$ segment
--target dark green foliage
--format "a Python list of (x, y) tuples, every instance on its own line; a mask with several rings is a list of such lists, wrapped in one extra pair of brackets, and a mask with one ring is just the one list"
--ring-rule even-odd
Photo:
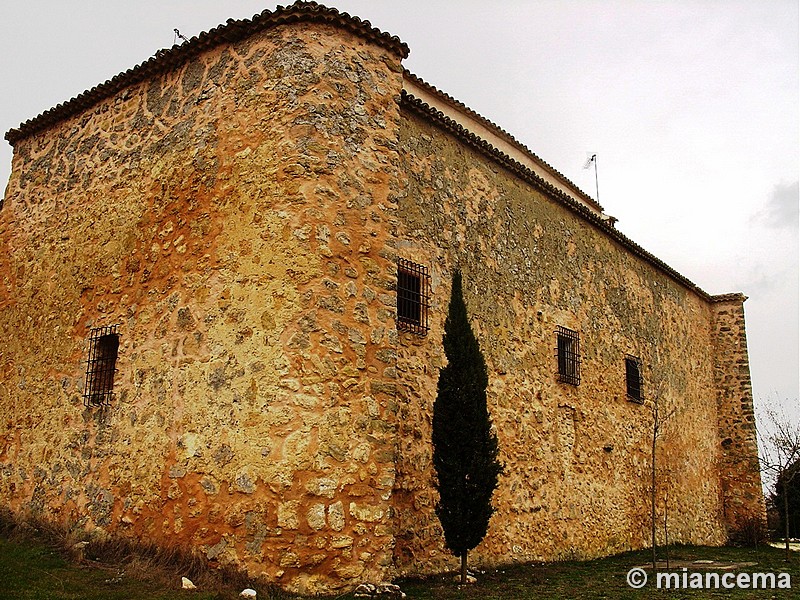
[(774, 492), (770, 500), (779, 514), (779, 527), (777, 533), (782, 537), (786, 529), (786, 516), (784, 512), (784, 494), (788, 493), (787, 503), (789, 526), (789, 538), (800, 538), (800, 460), (796, 460), (784, 472), (780, 474), (776, 482)]
[(493, 510), (491, 499), (503, 467), (498, 460), (498, 444), (487, 409), (486, 390), (488, 383), (487, 368), (477, 340), (470, 326), (462, 292), (461, 273), (455, 272), (443, 342), (448, 364), (440, 371), (437, 396), (433, 413), (433, 460), (438, 480), (439, 501), (436, 510), (444, 531), (447, 547), (457, 556), (463, 557), (485, 537)]

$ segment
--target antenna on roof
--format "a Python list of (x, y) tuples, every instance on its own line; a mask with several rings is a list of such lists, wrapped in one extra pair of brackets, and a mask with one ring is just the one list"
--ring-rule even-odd
[(180, 32), (176, 27), (174, 30), (175, 35), (173, 44), (177, 44), (177, 40), (180, 39), (184, 41), (184, 42), (188, 42), (189, 40), (183, 35)]
[(596, 184), (596, 200), (599, 205), (599, 187), (597, 169), (597, 157), (596, 153), (591, 154), (587, 153), (587, 159), (582, 169), (588, 169), (593, 164), (594, 164)]

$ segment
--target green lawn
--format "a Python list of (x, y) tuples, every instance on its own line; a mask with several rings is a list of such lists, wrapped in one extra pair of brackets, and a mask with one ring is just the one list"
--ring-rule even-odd
[[(515, 566), (479, 574), (477, 583), (460, 590), (451, 576), (399, 581), (409, 599), (478, 599), (483, 600), (576, 599), (753, 598), (800, 598), (800, 553), (795, 552), (791, 563), (784, 562), (782, 550), (765, 546), (758, 549), (677, 547), (671, 549), (672, 572), (680, 572), (685, 565), (690, 573), (702, 571), (709, 566), (692, 562), (698, 560), (726, 561), (730, 563), (757, 563), (749, 566), (735, 566), (729, 572), (787, 572), (791, 575), (792, 590), (657, 590), (652, 580), (641, 590), (631, 589), (626, 582), (626, 574), (634, 566), (644, 566), (649, 574), (649, 551), (634, 552), (598, 560)], [(68, 562), (55, 548), (43, 541), (0, 534), (0, 600), (159, 600), (191, 598), (197, 600), (225, 600), (239, 597), (240, 585), (226, 587), (225, 583), (216, 591), (183, 591), (179, 589), (179, 576), (145, 569), (129, 564), (102, 564), (91, 560), (79, 565)], [(259, 600), (291, 597), (285, 594), (259, 590)]]
[[(662, 571), (682, 573), (681, 567), (686, 566), (688, 572), (705, 572), (707, 565), (692, 563), (697, 560), (733, 563), (758, 563), (750, 566), (736, 567), (719, 573), (789, 572), (793, 589), (755, 590), (722, 589), (716, 590), (694, 590), (656, 589), (649, 562), (652, 555), (651, 551), (632, 552), (597, 560), (515, 566), (479, 575), (478, 582), (459, 590), (449, 578), (433, 578), (423, 581), (405, 581), (399, 583), (409, 598), (420, 599), (530, 600), (537, 599), (608, 599), (721, 598), (800, 598), (800, 553), (794, 553), (792, 562), (787, 565), (780, 550), (765, 546), (758, 549), (740, 548), (673, 547), (670, 551), (671, 567)], [(647, 585), (639, 590), (629, 587), (626, 580), (627, 572), (635, 566), (643, 566), (649, 577)]]

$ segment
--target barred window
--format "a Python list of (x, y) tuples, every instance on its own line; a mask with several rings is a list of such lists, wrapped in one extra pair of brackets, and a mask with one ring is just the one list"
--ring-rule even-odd
[(639, 358), (627, 354), (625, 358), (626, 382), (627, 398), (631, 401), (639, 403), (643, 403), (644, 399), (641, 372), (641, 364)]
[(119, 346), (119, 336), (117, 332), (117, 325), (91, 329), (90, 335), (90, 343), (83, 397), (85, 406), (108, 406), (113, 398), (113, 383)]
[(556, 352), (558, 367), (558, 380), (562, 382), (577, 386), (580, 382), (580, 358), (579, 333), (560, 326), (556, 330), (557, 345)]
[(427, 267), (412, 262), (404, 259), (399, 259), (397, 274), (397, 330), (407, 331), (423, 336), (427, 334), (428, 328), (428, 318), (430, 279)]

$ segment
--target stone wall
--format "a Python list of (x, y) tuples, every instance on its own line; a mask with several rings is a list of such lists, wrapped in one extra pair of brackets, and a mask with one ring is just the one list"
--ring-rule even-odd
[[(16, 132), (13, 169), (0, 218), (0, 501), (20, 513), (30, 512), (83, 529), (199, 549), (213, 562), (235, 564), (297, 592), (329, 592), (400, 573), (431, 572), (452, 566), (436, 516), (429, 430), (453, 269), (463, 271), (466, 301), (490, 371), (489, 404), (506, 466), (496, 498), (497, 513), (475, 557), (483, 564), (596, 556), (649, 545), (650, 444), (653, 401), (673, 414), (658, 443), (659, 515), (668, 512), (671, 542), (721, 543), (730, 520), (749, 513), (758, 484), (746, 464), (735, 478), (719, 480), (732, 446), (753, 450), (748, 431), (737, 437), (750, 398), (741, 310), (724, 301), (714, 303), (666, 267), (656, 267), (591, 218), (555, 199), (559, 193), (496, 162), (476, 140), (455, 136), (402, 101), (401, 55), (365, 24), (310, 4), (303, 20), (280, 19), (247, 37), (232, 25), (228, 41), (205, 48), (41, 129)], [(91, 328), (118, 324), (121, 343), (112, 404), (106, 409), (83, 407), (82, 390)], [(424, 338), (394, 329), (397, 257), (427, 265), (431, 273), (430, 333)], [(556, 326), (580, 332), (583, 377), (578, 387), (556, 382)], [(625, 355), (642, 359), (645, 404), (626, 400)]]
[[(720, 446), (717, 424), (714, 311), (706, 298), (636, 256), (590, 222), (493, 161), (471, 141), (450, 134), (407, 102), (400, 133), (406, 182), (399, 204), (400, 228), (397, 254), (431, 268), (431, 331), (425, 339), (402, 333), (398, 353), (398, 402), (400, 406), (400, 444), (395, 495), (398, 527), (395, 561), (403, 572), (424, 572), (456, 565), (446, 550), (436, 515), (430, 440), (431, 415), (438, 371), (444, 360), (441, 343), (453, 269), (462, 269), (467, 307), (490, 371), (489, 406), (506, 468), (495, 496), (496, 509), (487, 538), (474, 552), (478, 562), (486, 565), (521, 561), (592, 557), (649, 546), (652, 406), (657, 399), (663, 413), (675, 412), (666, 424), (657, 449), (659, 518), (668, 510), (670, 542), (720, 544), (726, 537), (719, 472)], [(580, 333), (582, 360), (580, 386), (557, 382), (555, 327), (564, 326)], [(625, 354), (641, 358), (645, 401), (640, 405), (626, 399)]]
[[(83, 113), (16, 142), (12, 175), (0, 218), (0, 374), (0, 500), (18, 512), (31, 511), (59, 521), (171, 545), (200, 548), (211, 561), (237, 564), (295, 591), (317, 592), (382, 578), (393, 558), (390, 503), (395, 477), (393, 267), (394, 202), (401, 79), (399, 56), (337, 27), (304, 22), (274, 27), (235, 44), (220, 46), (108, 98)], [(90, 327), (118, 324), (121, 342), (113, 403), (108, 410), (84, 409), (81, 396)]]
[(714, 297), (715, 335), (715, 369), (722, 455), (720, 474), (722, 483), (723, 503), (725, 521), (732, 536), (739, 534), (750, 525), (753, 518), (765, 522), (766, 516), (758, 460), (757, 439), (744, 317), (744, 295), (736, 294)]

